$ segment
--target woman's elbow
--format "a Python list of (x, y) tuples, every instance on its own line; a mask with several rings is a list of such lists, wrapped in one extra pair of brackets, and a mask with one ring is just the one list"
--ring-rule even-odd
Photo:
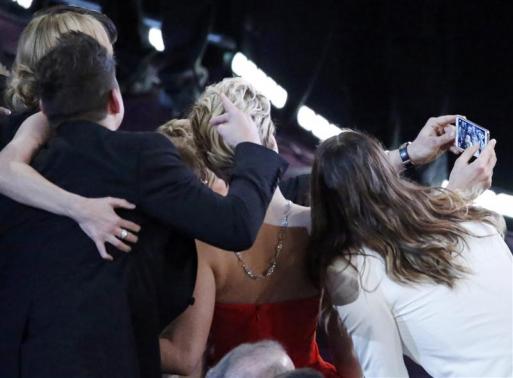
[(163, 364), (162, 369), (162, 373), (177, 375), (184, 376), (188, 376), (193, 374), (196, 370), (200, 362), (200, 359), (195, 359), (185, 353), (180, 356), (179, 361), (178, 358), (175, 364), (169, 365)]
[(196, 370), (202, 359), (202, 354), (195, 351), (191, 348), (179, 348), (174, 345), (168, 340), (162, 338), (160, 339), (161, 361), (161, 369), (163, 373), (187, 376), (193, 374)]
[(199, 360), (195, 360), (191, 358), (185, 358), (181, 367), (180, 365), (180, 369), (178, 369), (173, 373), (175, 374), (183, 376), (188, 376), (194, 374), (200, 362)]

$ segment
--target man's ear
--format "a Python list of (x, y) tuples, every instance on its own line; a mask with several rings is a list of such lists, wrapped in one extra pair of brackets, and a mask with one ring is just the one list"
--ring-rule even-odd
[(109, 93), (108, 106), (108, 113), (111, 114), (117, 114), (121, 112), (122, 110), (122, 100), (121, 93), (118, 87), (112, 89)]

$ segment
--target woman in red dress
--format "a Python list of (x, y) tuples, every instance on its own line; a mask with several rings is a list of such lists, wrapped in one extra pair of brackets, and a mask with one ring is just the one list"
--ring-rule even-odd
[[(335, 330), (338, 324), (335, 318), (327, 322), (337, 347), (333, 348), (335, 366), (321, 359), (316, 339), (316, 331), (319, 318), (321, 292), (308, 278), (306, 266), (306, 249), (309, 237), (310, 209), (287, 201), (277, 188), (254, 245), (247, 251), (229, 252), (198, 242), (198, 270), (195, 293), (195, 303), (167, 328), (161, 339), (161, 354), (163, 370), (172, 373), (187, 374), (200, 369), (204, 354), (207, 367), (212, 366), (231, 350), (240, 344), (271, 339), (281, 343), (297, 367), (315, 368), (327, 377), (360, 376), (359, 366), (353, 356), (351, 340)], [(236, 152), (224, 144), (209, 123), (212, 117), (222, 114), (225, 106), (233, 105), (223, 100), (219, 94), (223, 93), (240, 109), (253, 118), (259, 129), (263, 144), (275, 148), (274, 125), (270, 119), (270, 101), (242, 79), (231, 78), (209, 87), (193, 108), (188, 121), (171, 121), (159, 130), (170, 136), (184, 158), (213, 189), (222, 195), (227, 191), (223, 179), (228, 181), (232, 158)]]

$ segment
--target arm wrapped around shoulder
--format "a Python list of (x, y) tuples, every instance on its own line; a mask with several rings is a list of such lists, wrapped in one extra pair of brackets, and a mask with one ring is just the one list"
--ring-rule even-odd
[(215, 193), (205, 185), (182, 160), (174, 145), (164, 136), (157, 134), (149, 134), (141, 146), (139, 169), (139, 208), (164, 223), (187, 235), (223, 249), (237, 251), (249, 248), (253, 243), (264, 218), (265, 212), (280, 178), (287, 165), (279, 155), (268, 149), (252, 143), (241, 143), (235, 150), (235, 164), (228, 194), (224, 196)]

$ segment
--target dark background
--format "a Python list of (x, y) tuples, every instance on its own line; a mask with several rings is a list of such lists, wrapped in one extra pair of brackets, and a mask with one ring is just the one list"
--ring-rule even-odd
[[(512, 165), (513, 161), (511, 121), (513, 117), (513, 22), (513, 3), (509, 1), (436, 1), (430, 0), (360, 1), (216, 1), (194, 0), (185, 2), (148, 0), (139, 2), (142, 17), (166, 21), (173, 29), (171, 41), (184, 37), (189, 46), (201, 45), (197, 54), (184, 64), (202, 64), (209, 73), (206, 83), (213, 82), (231, 74), (229, 63), (234, 52), (241, 51), (288, 91), (288, 100), (285, 109), (274, 109), (274, 116), (286, 141), (295, 142), (313, 152), (318, 140), (297, 126), (296, 113), (300, 104), (306, 104), (333, 123), (345, 127), (355, 127), (369, 131), (390, 148), (413, 138), (429, 116), (444, 114), (462, 114), (491, 131), (491, 135), (498, 140), (497, 148), (498, 162), (494, 175), (494, 186), (500, 191), (513, 192)], [(109, 14), (119, 26), (118, 56), (124, 46), (132, 46), (122, 37), (129, 34), (133, 39), (136, 18), (129, 14), (133, 0), (93, 2), (121, 14)], [(13, 0), (2, 0), (10, 15), (16, 14), (18, 20), (30, 15), (33, 9), (21, 13)], [(209, 34), (222, 36), (229, 46), (200, 41)], [(155, 58), (156, 64), (177, 55), (172, 45), (167, 52)], [(139, 121), (136, 125), (128, 119), (131, 128), (152, 129), (157, 125)], [(8, 45), (3, 60), (9, 64)], [(9, 39), (16, 40), (16, 35), (8, 35)], [(436, 171), (443, 175), (443, 168)]]

